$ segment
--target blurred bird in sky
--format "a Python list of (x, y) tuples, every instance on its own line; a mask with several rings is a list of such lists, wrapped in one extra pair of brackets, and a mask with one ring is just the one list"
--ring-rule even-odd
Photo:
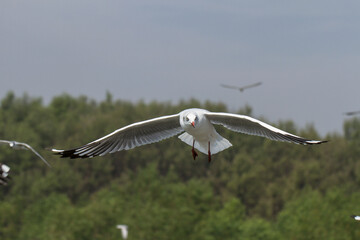
[(140, 146), (160, 141), (182, 133), (179, 137), (181, 140), (192, 147), (192, 155), (194, 160), (198, 155), (195, 148), (201, 152), (208, 155), (208, 161), (211, 162), (211, 154), (215, 154), (226, 149), (232, 145), (229, 141), (216, 132), (213, 124), (220, 125), (232, 131), (251, 135), (255, 135), (278, 141), (283, 141), (306, 145), (320, 144), (328, 141), (309, 140), (286, 132), (248, 116), (236, 114), (216, 112), (212, 112), (202, 109), (192, 108), (173, 115), (164, 116), (140, 122), (134, 123), (119, 129), (101, 138), (80, 147), (68, 150), (51, 149), (56, 154), (62, 155), (60, 157), (81, 158), (85, 158), (97, 156), (101, 156), (118, 151), (131, 149)]
[(343, 113), (348, 116), (352, 116), (355, 115), (360, 114), (360, 111), (351, 111), (353, 112), (349, 112)]
[(257, 82), (257, 83), (252, 84), (241, 87), (229, 85), (224, 84), (220, 84), (222, 87), (226, 88), (240, 90), (238, 91), (242, 92), (246, 89), (251, 88), (258, 86), (262, 84), (261, 82)]
[(30, 150), (36, 155), (49, 167), (51, 167), (51, 165), (36, 151), (29, 145), (25, 143), (15, 141), (1, 140), (0, 141), (0, 145), (4, 145), (4, 144), (8, 145), (12, 148), (15, 149)]

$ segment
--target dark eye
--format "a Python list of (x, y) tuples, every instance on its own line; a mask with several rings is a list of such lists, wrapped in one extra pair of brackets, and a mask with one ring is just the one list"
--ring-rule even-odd
[(186, 117), (186, 121), (189, 121), (189, 119), (190, 118)]

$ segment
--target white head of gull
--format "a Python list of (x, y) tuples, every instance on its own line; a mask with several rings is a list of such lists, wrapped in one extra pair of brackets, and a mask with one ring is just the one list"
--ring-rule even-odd
[(205, 154), (208, 154), (208, 161), (211, 162), (211, 156), (232, 146), (230, 142), (217, 133), (213, 125), (220, 125), (232, 131), (251, 135), (255, 135), (278, 141), (282, 141), (305, 145), (320, 144), (328, 141), (310, 140), (291, 134), (248, 116), (236, 114), (217, 112), (212, 112), (202, 109), (192, 108), (173, 115), (164, 116), (131, 124), (115, 131), (101, 138), (77, 148), (66, 150), (62, 150), (52, 149), (53, 152), (63, 157), (78, 158), (87, 158), (96, 156), (100, 156), (118, 151), (131, 149), (140, 146), (160, 141), (182, 133), (179, 137), (182, 141), (192, 146), (192, 155), (194, 159), (198, 156), (196, 149)]

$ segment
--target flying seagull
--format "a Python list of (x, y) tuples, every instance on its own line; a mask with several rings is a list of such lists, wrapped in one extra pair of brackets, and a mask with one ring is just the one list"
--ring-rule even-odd
[(349, 112), (343, 113), (348, 116), (352, 116), (355, 115), (360, 114), (360, 111), (351, 111), (353, 112)]
[(116, 227), (121, 230), (122, 236), (123, 239), (127, 239), (128, 235), (128, 226), (126, 225), (117, 225)]
[(9, 175), (10, 167), (7, 166), (7, 165), (0, 163), (0, 185), (7, 185), (8, 178), (9, 179), (10, 179)]
[(14, 141), (0, 140), (0, 145), (7, 144), (12, 148), (15, 149), (19, 149), (30, 150), (35, 154), (49, 167), (51, 167), (51, 165), (36, 151), (29, 145), (25, 143)]
[(211, 154), (215, 154), (226, 149), (232, 145), (229, 141), (218, 134), (212, 124), (221, 125), (228, 129), (236, 132), (265, 137), (272, 140), (283, 141), (306, 145), (310, 144), (318, 144), (326, 142), (306, 139), (286, 132), (255, 119), (248, 116), (228, 113), (212, 112), (202, 109), (193, 108), (185, 110), (177, 114), (159, 117), (144, 121), (134, 123), (119, 129), (101, 138), (77, 148), (66, 150), (51, 149), (55, 153), (61, 155), (61, 157), (80, 158), (85, 158), (97, 156), (101, 156), (118, 151), (131, 149), (140, 146), (160, 141), (182, 133), (179, 137), (181, 140), (192, 147), (192, 155), (194, 159), (198, 156), (195, 148), (201, 152), (208, 155), (208, 161), (211, 162)]
[(246, 89), (258, 86), (262, 84), (261, 82), (258, 82), (250, 85), (248, 85), (241, 87), (235, 86), (223, 84), (220, 85), (225, 88), (236, 89), (240, 91), (241, 92), (242, 92)]
[(352, 215), (351, 218), (356, 219), (354, 220), (360, 221), (360, 216), (354, 215)]

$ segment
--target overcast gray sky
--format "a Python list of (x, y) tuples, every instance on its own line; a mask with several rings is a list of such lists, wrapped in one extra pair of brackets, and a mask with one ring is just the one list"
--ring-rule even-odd
[[(191, 0), (176, 1), (160, 0), (112, 1), (84, 0), (1, 0), (0, 8), (0, 99), (10, 90), (21, 96), (25, 92), (34, 97), (42, 97), (46, 104), (55, 96), (65, 92), (75, 96), (82, 94), (97, 100), (103, 100), (108, 89), (115, 98), (134, 101), (143, 100), (171, 101), (175, 103), (181, 99), (193, 98), (225, 103), (233, 111), (247, 104), (253, 107), (255, 117), (262, 116), (273, 122), (281, 120), (293, 120), (299, 128), (311, 123), (323, 135), (329, 132), (342, 132), (345, 111), (360, 110), (359, 92), (360, 88), (360, 0), (276, 1), (258, 0), (201, 1)], [(264, 83), (260, 86), (241, 93), (223, 88), (218, 84), (246, 85), (260, 81)]]

